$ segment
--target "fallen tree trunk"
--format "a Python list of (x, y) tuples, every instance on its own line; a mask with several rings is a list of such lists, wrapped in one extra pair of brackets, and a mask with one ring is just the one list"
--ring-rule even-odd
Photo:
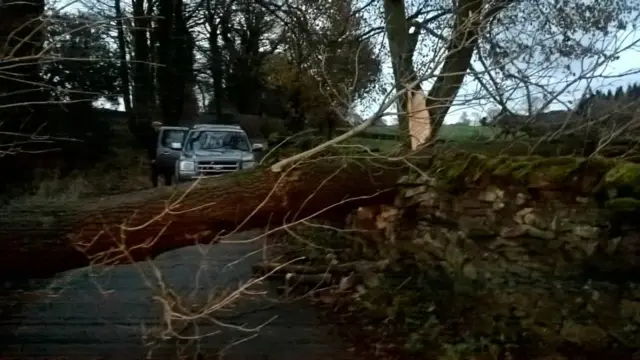
[(113, 265), (140, 261), (170, 250), (211, 240), (221, 232), (270, 226), (275, 227), (322, 212), (320, 216), (343, 216), (353, 207), (379, 201), (388, 201), (393, 198), (393, 186), (402, 172), (397, 164), (381, 168), (366, 166), (353, 160), (330, 159), (308, 160), (284, 172), (275, 173), (267, 169), (240, 172), (222, 177), (203, 179), (196, 183), (149, 190), (88, 201), (55, 202), (8, 207), (0, 210), (0, 240), (3, 246), (0, 256), (0, 277), (47, 277), (59, 272), (91, 265)]
[[(93, 264), (108, 265), (130, 263), (147, 259), (167, 251), (199, 243), (209, 242), (221, 232), (266, 227), (275, 227), (311, 216), (344, 220), (347, 213), (358, 206), (393, 202), (397, 180), (411, 169), (450, 168), (453, 163), (472, 164), (469, 152), (446, 145), (438, 145), (412, 158), (383, 159), (369, 154), (323, 154), (323, 158), (306, 160), (282, 172), (274, 172), (269, 169), (243, 171), (217, 178), (203, 179), (197, 183), (149, 190), (99, 199), (14, 206), (0, 209), (0, 240), (3, 246), (0, 256), (0, 277), (47, 277), (56, 273)], [(560, 159), (577, 167), (575, 171), (594, 172), (590, 176), (599, 178), (617, 162), (594, 160), (593, 166), (575, 165), (580, 163), (577, 158)], [(451, 185), (461, 181), (454, 176), (461, 170), (453, 166), (442, 181)], [(481, 170), (489, 176), (499, 176), (501, 160)], [(484, 149), (474, 149), (471, 153), (486, 152), (486, 159), (496, 159), (495, 149), (486, 145)], [(533, 176), (528, 186), (534, 188), (549, 185)], [(514, 148), (508, 151), (508, 155), (520, 155), (530, 150)], [(562, 179), (556, 185), (565, 188), (576, 185)], [(543, 163), (536, 157), (524, 163)], [(499, 153), (506, 151), (503, 147), (498, 147)], [(546, 151), (546, 155), (557, 153)]]

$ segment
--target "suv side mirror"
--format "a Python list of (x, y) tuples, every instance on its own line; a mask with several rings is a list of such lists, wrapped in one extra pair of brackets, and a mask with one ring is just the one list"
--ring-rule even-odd
[(170, 143), (170, 148), (173, 150), (180, 150), (182, 146), (183, 145), (179, 142), (174, 142)]
[(263, 144), (255, 143), (253, 144), (252, 145), (252, 151), (255, 152), (259, 151), (263, 151), (264, 147), (263, 148)]

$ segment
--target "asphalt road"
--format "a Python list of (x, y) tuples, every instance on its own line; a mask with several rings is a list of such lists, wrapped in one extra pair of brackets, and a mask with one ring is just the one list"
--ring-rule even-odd
[[(142, 343), (146, 329), (162, 326), (162, 307), (152, 299), (154, 292), (144, 279), (143, 273), (153, 279), (152, 265), (141, 263), (107, 269), (78, 269), (60, 275), (48, 281), (36, 299), (0, 322), (4, 335), (0, 340), (0, 359), (51, 359), (55, 358), (74, 359), (165, 359), (192, 358), (197, 351), (207, 359), (276, 359), (280, 360), (317, 359), (355, 359), (347, 350), (348, 345), (334, 335), (330, 335), (328, 326), (321, 323), (312, 307), (302, 302), (285, 303), (270, 301), (264, 298), (242, 299), (236, 302), (236, 307), (228, 313), (216, 313), (219, 321), (255, 328), (271, 318), (276, 318), (258, 332), (250, 332), (222, 327), (210, 321), (200, 322), (199, 335), (220, 331), (217, 335), (202, 337), (194, 344), (187, 346), (187, 341), (168, 340), (160, 342), (160, 346), (149, 355), (150, 347)], [(245, 244), (222, 244), (185, 248), (160, 255), (154, 262), (167, 283), (174, 287), (176, 293), (204, 302), (213, 289), (229, 288), (250, 277), (252, 265), (262, 254), (246, 255), (260, 248), (259, 243)], [(226, 347), (250, 336), (254, 337), (221, 352)], [(251, 234), (243, 234), (244, 239)], [(274, 297), (273, 289), (268, 289)]]

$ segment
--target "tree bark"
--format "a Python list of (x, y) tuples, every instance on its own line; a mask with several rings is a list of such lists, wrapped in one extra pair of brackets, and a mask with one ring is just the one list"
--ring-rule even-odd
[[(426, 107), (429, 111), (431, 132), (426, 142), (435, 138), (468, 71), (471, 67), (472, 58), (476, 47), (479, 41), (479, 33), (484, 24), (513, 2), (509, 1), (499, 2), (482, 12), (483, 0), (462, 0), (455, 6), (454, 17), (454, 24), (451, 37), (447, 41), (447, 54), (437, 77), (426, 98)], [(427, 25), (416, 22), (412, 22), (406, 17), (404, 0), (384, 0), (385, 15), (387, 19), (386, 31), (392, 62), (397, 91), (419, 78), (414, 69), (413, 58), (421, 28)], [(408, 133), (408, 118), (404, 113), (398, 117), (400, 131)], [(409, 93), (399, 99), (398, 105), (399, 111), (406, 111)], [(421, 87), (418, 83), (412, 90), (421, 92)], [(410, 35), (409, 30), (411, 26), (415, 26), (415, 32)], [(408, 136), (404, 144), (410, 148), (410, 142)], [(448, 12), (444, 12), (436, 17), (444, 16)]]
[(149, 146), (148, 132), (151, 126), (151, 116), (153, 105), (149, 96), (154, 80), (150, 75), (149, 67), (151, 58), (148, 38), (151, 21), (146, 15), (144, 7), (144, 0), (132, 0), (133, 16), (133, 28), (131, 31), (133, 46), (132, 56), (134, 60), (132, 67), (132, 106), (133, 112), (129, 119), (129, 129), (141, 145)]
[[(389, 45), (395, 82), (396, 91), (400, 91), (408, 84), (415, 82), (417, 79), (417, 75), (414, 70), (413, 59), (418, 33), (414, 35), (409, 33), (410, 24), (406, 18), (405, 0), (384, 0), (384, 12), (387, 19), (386, 26), (386, 33)], [(410, 147), (409, 137), (406, 136), (409, 128), (407, 114), (401, 113), (405, 107), (408, 99), (408, 95), (399, 98), (397, 104), (399, 113), (398, 117), (399, 129), (403, 136), (403, 141), (407, 147)], [(412, 90), (420, 91), (420, 83)], [(417, 27), (415, 31), (420, 31)]]
[[(38, 54), (43, 50), (44, 26), (41, 17), (44, 11), (44, 0), (28, 1), (5, 0), (0, 3), (0, 68), (2, 75), (0, 82), (0, 127), (3, 132), (18, 132), (24, 134), (30, 134), (37, 131), (41, 134), (46, 121), (41, 115), (49, 110), (46, 107), (49, 99), (48, 92), (43, 90), (43, 82)], [(0, 141), (6, 151), (10, 143), (17, 143), (14, 150), (19, 150), (21, 143), (8, 134), (2, 133)]]
[(471, 64), (472, 57), (479, 40), (478, 35), (483, 24), (494, 16), (505, 7), (507, 2), (503, 5), (492, 7), (485, 14), (481, 14), (482, 0), (463, 0), (458, 3), (455, 14), (455, 21), (451, 37), (447, 47), (447, 53), (439, 74), (436, 78), (434, 84), (428, 94), (425, 107), (429, 109), (432, 132), (428, 141), (434, 138), (441, 127)]
[[(213, 80), (213, 111), (217, 120), (222, 119), (222, 101), (224, 96), (223, 81), (224, 71), (221, 50), (218, 43), (219, 37), (218, 11), (221, 4), (218, 1), (208, 0), (206, 2), (206, 16), (205, 20), (209, 28), (209, 35), (208, 40), (211, 57), (209, 63), (210, 74)], [(212, 109), (207, 109), (211, 111)]]
[(123, 22), (123, 13), (121, 7), (121, 0), (115, 0), (114, 5), (116, 16), (117, 38), (119, 65), (119, 73), (121, 81), (121, 86), (124, 106), (126, 113), (130, 116), (132, 116), (132, 111), (129, 66), (127, 62), (127, 51), (125, 35), (125, 30)]
[(277, 227), (315, 214), (319, 217), (344, 217), (353, 207), (381, 201), (390, 201), (394, 195), (392, 190), (403, 165), (388, 163), (379, 168), (372, 168), (370, 163), (361, 164), (353, 160), (346, 161), (333, 159), (310, 161), (280, 173), (274, 173), (267, 169), (245, 171), (216, 178), (203, 179), (187, 191), (192, 184), (155, 189), (94, 200), (16, 206), (0, 209), (0, 240), (4, 247), (0, 255), (0, 273), (7, 276), (46, 277), (56, 273), (93, 264), (112, 265), (141, 261), (173, 249), (209, 241), (221, 232), (270, 226)]

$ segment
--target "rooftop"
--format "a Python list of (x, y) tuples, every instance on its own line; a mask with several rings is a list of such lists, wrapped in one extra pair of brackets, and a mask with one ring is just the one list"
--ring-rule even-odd
[(221, 130), (228, 130), (243, 131), (243, 129), (238, 125), (233, 125), (213, 124), (197, 124), (193, 126), (193, 129), (200, 129)]

